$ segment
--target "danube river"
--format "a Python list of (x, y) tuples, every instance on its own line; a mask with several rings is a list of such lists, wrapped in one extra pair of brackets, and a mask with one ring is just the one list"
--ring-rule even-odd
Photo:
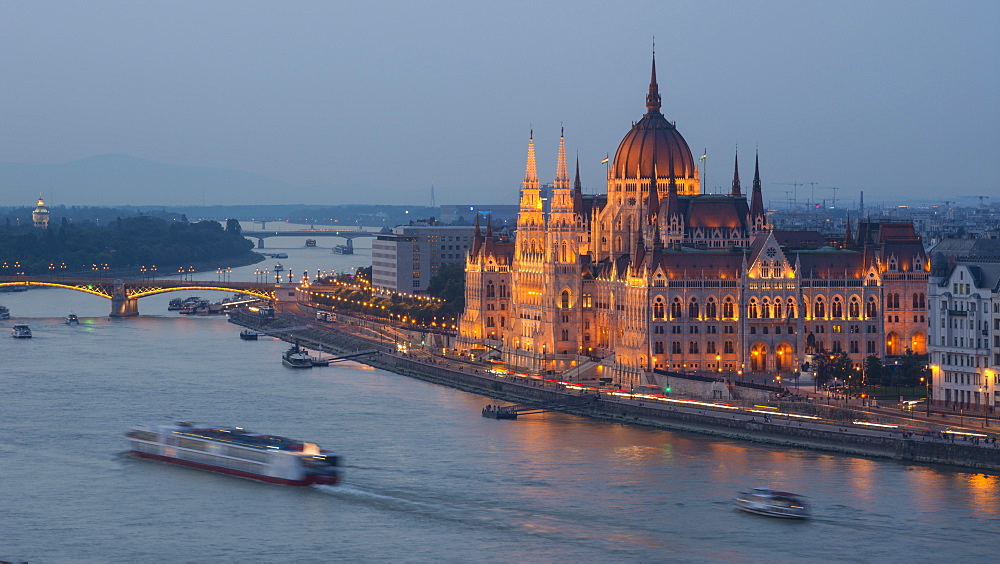
[[(992, 561), (1000, 531), (1000, 479), (982, 474), (720, 440), (716, 438), (598, 422), (561, 414), (535, 415), (511, 422), (481, 418), (480, 409), (492, 400), (354, 364), (298, 372), (282, 367), (279, 357), (286, 344), (270, 339), (245, 343), (223, 318), (188, 318), (165, 311), (171, 293), (139, 300), (140, 318), (108, 319), (109, 301), (62, 289), (0, 294), (16, 321), (30, 324), (34, 339), (0, 338), (0, 497), (5, 515), (0, 522), (0, 560), (41, 562), (430, 561), (612, 561), (721, 560)], [(122, 434), (134, 423), (178, 420), (231, 425), (314, 441), (346, 457), (344, 486), (305, 488), (275, 486), (124, 457)], [(787, 522), (735, 512), (730, 501), (741, 488), (765, 484), (807, 495), (816, 517), (808, 522)], [(358, 256), (334, 256), (329, 248), (337, 240), (319, 239), (323, 247), (306, 249), (297, 239), (269, 240), (270, 250), (289, 253), (282, 261), (298, 273), (370, 264), (370, 240), (357, 240)], [(274, 259), (229, 273), (233, 279), (254, 280), (254, 270), (273, 267)], [(79, 326), (66, 326), (61, 319), (72, 310), (82, 318)], [(216, 279), (214, 271), (194, 278)]]

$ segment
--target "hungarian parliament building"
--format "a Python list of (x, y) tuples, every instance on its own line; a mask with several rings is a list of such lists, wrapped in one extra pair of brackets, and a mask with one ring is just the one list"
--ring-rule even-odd
[(608, 168), (606, 194), (583, 195), (577, 162), (575, 180), (569, 178), (564, 137), (560, 138), (555, 178), (545, 198), (537, 174), (533, 135), (528, 138), (526, 174), (521, 187), (515, 237), (478, 222), (466, 265), (466, 308), (460, 320), (458, 346), (465, 351), (487, 351), (512, 368), (534, 373), (564, 373), (570, 369), (594, 370), (620, 386), (656, 385), (658, 372), (690, 372), (711, 374), (794, 373), (815, 353), (846, 353), (859, 368), (867, 356), (892, 357), (911, 351), (926, 354), (929, 260), (911, 222), (859, 221), (834, 240), (813, 231), (774, 230), (764, 207), (757, 156), (749, 196), (743, 191), (737, 155), (729, 194), (703, 194), (697, 163), (684, 137), (662, 112), (654, 58), (644, 114), (624, 136)]

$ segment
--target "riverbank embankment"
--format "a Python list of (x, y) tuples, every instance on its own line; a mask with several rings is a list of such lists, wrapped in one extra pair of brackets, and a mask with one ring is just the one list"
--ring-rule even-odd
[[(959, 434), (921, 433), (884, 423), (874, 425), (864, 420), (863, 414), (830, 406), (803, 405), (801, 411), (812, 411), (823, 415), (803, 415), (792, 412), (789, 405), (783, 407), (784, 414), (679, 400), (668, 403), (583, 391), (575, 391), (534, 379), (493, 374), (485, 366), (455, 358), (400, 352), (395, 345), (365, 335), (359, 324), (343, 321), (322, 325), (312, 324), (287, 336), (275, 335), (311, 348), (342, 354), (374, 349), (380, 352), (359, 361), (371, 366), (415, 378), (514, 403), (537, 403), (564, 404), (557, 411), (614, 422), (706, 434), (730, 439), (852, 455), (887, 458), (908, 462), (957, 466), (1000, 475), (1000, 445)], [(301, 327), (310, 320), (305, 316), (266, 320), (244, 313), (232, 313), (229, 321), (251, 328), (272, 331), (285, 327)], [(596, 401), (584, 403), (570, 401), (587, 394), (594, 395)], [(875, 418), (886, 422), (889, 417)]]

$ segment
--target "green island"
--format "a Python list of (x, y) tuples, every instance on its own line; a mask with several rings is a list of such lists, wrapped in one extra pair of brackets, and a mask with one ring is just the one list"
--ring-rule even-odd
[(236, 266), (256, 263), (264, 258), (252, 251), (253, 243), (242, 236), (239, 223), (231, 218), (224, 226), (216, 221), (189, 222), (185, 217), (156, 217), (145, 215), (136, 215), (103, 221), (87, 219), (76, 222), (65, 216), (45, 229), (38, 229), (25, 222), (6, 221), (0, 227), (0, 275), (60, 275), (141, 271), (153, 276), (174, 274), (179, 267), (219, 265)]

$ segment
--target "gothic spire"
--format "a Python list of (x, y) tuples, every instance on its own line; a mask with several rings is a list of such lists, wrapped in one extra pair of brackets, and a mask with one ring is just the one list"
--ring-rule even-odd
[(849, 212), (846, 217), (845, 241), (844, 246), (847, 247), (854, 247), (854, 241), (851, 223)]
[(526, 171), (526, 175), (523, 184), (525, 188), (538, 188), (537, 166), (536, 165), (535, 152), (533, 140), (533, 130), (530, 130), (527, 156)]
[(647, 219), (649, 223), (655, 223), (660, 207), (657, 184), (656, 155), (656, 150), (654, 145), (653, 156), (650, 167), (650, 182), (648, 198), (648, 202)]
[(557, 164), (557, 169), (554, 184), (554, 188), (570, 188), (570, 183), (567, 168), (565, 146), (564, 128), (561, 127), (560, 140)]
[(580, 178), (579, 165), (579, 157), (577, 154), (576, 161), (576, 166), (573, 190), (573, 203), (574, 213), (579, 214), (582, 216), (584, 212), (583, 205), (582, 190), (582, 186)]
[(731, 196), (736, 197), (741, 197), (741, 185), (739, 177), (738, 168), (738, 150), (735, 159), (734, 170), (734, 174), (732, 186)]
[(668, 164), (670, 173), (668, 191), (667, 208), (669, 216), (680, 215), (680, 209), (674, 165), (674, 155), (673, 151), (670, 151), (669, 156), (669, 164)]
[[(761, 189), (761, 185), (759, 173), (759, 154), (755, 154), (755, 169), (753, 183), (750, 211), (751, 221), (755, 220), (759, 217), (763, 218), (765, 213), (764, 208)], [(765, 217), (764, 223), (766, 223), (766, 219)]]

